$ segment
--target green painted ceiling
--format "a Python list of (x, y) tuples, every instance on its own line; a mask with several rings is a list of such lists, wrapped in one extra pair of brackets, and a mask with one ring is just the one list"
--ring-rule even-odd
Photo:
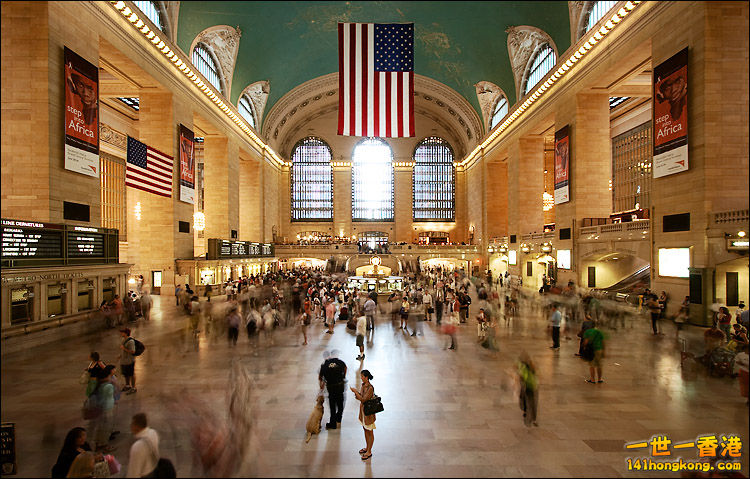
[(177, 41), (179, 46), (187, 53), (196, 35), (208, 27), (224, 24), (241, 28), (242, 36), (233, 81), (231, 102), (236, 104), (241, 91), (254, 81), (267, 80), (271, 83), (266, 112), (284, 95), (301, 83), (338, 70), (337, 22), (413, 22), (415, 26), (415, 72), (442, 82), (462, 94), (480, 112), (474, 84), (483, 80), (497, 84), (506, 92), (512, 105), (515, 101), (515, 86), (508, 55), (506, 28), (513, 25), (531, 25), (549, 33), (561, 54), (570, 46), (570, 31), (567, 1), (542, 2), (256, 2), (184, 1), (180, 4)]

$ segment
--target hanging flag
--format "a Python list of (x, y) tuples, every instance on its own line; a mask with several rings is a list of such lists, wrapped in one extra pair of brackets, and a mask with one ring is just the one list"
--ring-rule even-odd
[(143, 143), (128, 136), (127, 141), (127, 153), (126, 186), (136, 188), (165, 197), (171, 197), (172, 192), (173, 172), (174, 162), (173, 158), (150, 147)]
[(414, 24), (338, 23), (339, 45), (339, 111), (338, 134), (348, 136), (387, 137), (415, 137), (413, 96), (414, 88)]

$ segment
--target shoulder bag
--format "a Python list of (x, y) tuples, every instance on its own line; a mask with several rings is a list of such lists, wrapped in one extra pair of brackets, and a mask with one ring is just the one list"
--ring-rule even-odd
[(365, 416), (372, 415), (384, 411), (384, 408), (381, 401), (380, 397), (374, 394), (373, 397), (363, 403), (363, 412)]

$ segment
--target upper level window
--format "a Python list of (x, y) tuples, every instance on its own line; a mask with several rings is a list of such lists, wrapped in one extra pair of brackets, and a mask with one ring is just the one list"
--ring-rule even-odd
[(291, 221), (333, 221), (333, 182), (331, 162), (332, 158), (331, 148), (321, 139), (314, 137), (308, 137), (299, 141), (295, 146), (292, 152), (291, 185)]
[(141, 10), (149, 19), (153, 24), (161, 30), (164, 31), (164, 25), (162, 21), (161, 15), (157, 6), (155, 2), (151, 1), (134, 1), (133, 4)]
[(440, 137), (430, 137), (425, 139), (416, 147), (414, 155), (413, 186), (413, 221), (453, 221), (455, 217), (455, 178), (452, 152), (449, 144)]
[(238, 103), (238, 108), (239, 112), (244, 119), (248, 121), (251, 127), (256, 128), (255, 117), (251, 101), (247, 95), (242, 95)]
[(618, 2), (616, 1), (597, 1), (592, 3), (593, 4), (589, 12), (585, 31), (589, 31), (613, 6)]
[(552, 69), (556, 62), (556, 56), (554, 51), (549, 44), (542, 44), (538, 50), (532, 62), (527, 74), (523, 90), (523, 94), (525, 95)]
[(509, 107), (507, 99), (505, 96), (502, 96), (497, 103), (495, 107), (491, 118), (490, 125), (490, 131), (507, 115)]
[(352, 158), (352, 221), (394, 221), (394, 188), (393, 155), (390, 146), (383, 140), (379, 138), (365, 138), (354, 147)]
[(192, 63), (197, 69), (219, 92), (223, 93), (223, 91), (220, 78), (219, 69), (213, 57), (205, 45), (200, 43), (195, 46), (192, 55)]

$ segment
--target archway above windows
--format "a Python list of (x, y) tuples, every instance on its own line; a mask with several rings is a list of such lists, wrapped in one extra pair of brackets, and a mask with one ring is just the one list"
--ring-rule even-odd
[(331, 163), (332, 155), (330, 146), (319, 137), (309, 136), (297, 142), (292, 152), (291, 159), (291, 218), (292, 222), (305, 221), (333, 221), (333, 180)]
[(226, 98), (230, 98), (232, 81), (238, 52), (241, 35), (241, 31), (237, 28), (226, 25), (217, 25), (204, 30), (196, 36), (191, 46), (191, 59), (195, 48), (199, 45), (204, 45), (206, 49), (213, 56), (214, 60), (217, 64), (221, 88)]
[(413, 203), (412, 208), (414, 221), (442, 221), (453, 222), (455, 218), (455, 172), (453, 151), (449, 143), (442, 138), (433, 136), (423, 139), (415, 149), (413, 157), (414, 162), (413, 173)]
[(254, 119), (254, 123), (252, 127), (259, 131), (262, 120), (263, 114), (270, 90), (270, 85), (268, 81), (263, 80), (252, 83), (244, 89), (240, 95), (238, 103), (238, 108), (240, 108), (240, 113), (242, 113), (241, 106), (242, 99), (245, 98), (250, 102)]
[(502, 88), (491, 82), (487, 81), (481, 81), (475, 84), (477, 95), (481, 109), (482, 116), (486, 132), (491, 131), (504, 114), (502, 111), (504, 105), (505, 113), (508, 111), (508, 103), (507, 96)]
[(575, 43), (612, 9), (618, 2), (610, 0), (603, 1), (600, 0), (596, 1), (579, 1), (569, 2), (571, 33), (571, 42)]
[(381, 138), (364, 138), (354, 147), (352, 155), (352, 221), (394, 221), (394, 181), (393, 152), (389, 144)]
[(525, 79), (534, 56), (540, 49), (545, 44), (549, 45), (557, 58), (558, 53), (557, 48), (551, 37), (545, 32), (533, 26), (524, 25), (522, 26), (511, 26), (506, 31), (508, 34), (507, 43), (509, 56), (514, 77), (516, 89), (516, 97), (519, 101), (524, 95), (523, 90)]
[(148, 0), (144, 1), (133, 1), (133, 4), (145, 14), (151, 22), (169, 37), (172, 42), (176, 42), (176, 28), (180, 2), (178, 1), (153, 1)]

